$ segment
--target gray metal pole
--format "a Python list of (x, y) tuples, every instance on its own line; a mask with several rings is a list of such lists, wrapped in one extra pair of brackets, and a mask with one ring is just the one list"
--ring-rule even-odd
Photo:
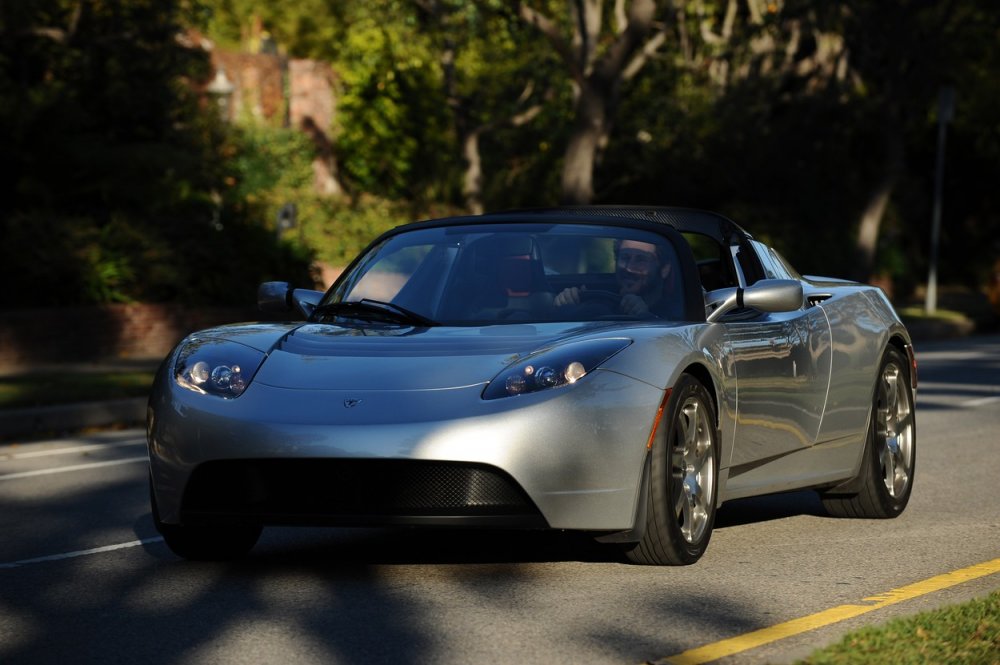
[(925, 310), (927, 314), (935, 314), (937, 307), (937, 300), (938, 262), (941, 226), (943, 189), (943, 181), (946, 139), (946, 128), (953, 116), (955, 103), (955, 90), (949, 87), (941, 89), (939, 94), (938, 135), (935, 176), (929, 272), (926, 295)]

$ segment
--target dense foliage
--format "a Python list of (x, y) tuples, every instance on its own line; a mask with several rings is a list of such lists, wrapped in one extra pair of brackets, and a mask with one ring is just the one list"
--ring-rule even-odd
[[(726, 212), (783, 250), (805, 271), (856, 276), (890, 275), (903, 296), (926, 277), (938, 136), (938, 92), (945, 85), (957, 90), (956, 114), (947, 129), (941, 278), (975, 287), (985, 283), (1000, 252), (1000, 206), (993, 183), (1000, 177), (1000, 90), (992, 82), (1000, 63), (1000, 8), (989, 0), (659, 0), (564, 2), (553, 0), (304, 0), (290, 5), (249, 0), (38, 0), (0, 5), (0, 138), (14, 175), (0, 184), (3, 237), (0, 271), (9, 283), (27, 286), (4, 294), (3, 305), (161, 300), (228, 302), (251, 299), (254, 281), (280, 275), (305, 284), (311, 256), (339, 266), (378, 232), (412, 217), (580, 200), (700, 206)], [(205, 51), (182, 35), (200, 30), (221, 47), (256, 50), (266, 36), (284, 55), (328, 61), (337, 73), (337, 113), (330, 131), (345, 196), (322, 196), (311, 189), (312, 144), (296, 131), (259, 121), (225, 125), (203, 89), (212, 73)], [(298, 226), (276, 233), (275, 216), (288, 202), (296, 205)], [(571, 192), (569, 173), (593, 178)]]
[(276, 246), (274, 238), (249, 212), (227, 204), (224, 194), (238, 165), (230, 160), (242, 152), (198, 89), (211, 73), (205, 52), (180, 40), (183, 17), (191, 4), (178, 0), (124, 0), (120, 2), (41, 0), (29, 3), (5, 3), (0, 9), (0, 137), (9, 176), (0, 180), (0, 205), (3, 242), (0, 246), (0, 274), (7, 285), (0, 303), (7, 306), (62, 305), (133, 301), (254, 302), (247, 284), (273, 274), (307, 278), (307, 262), (288, 246)]

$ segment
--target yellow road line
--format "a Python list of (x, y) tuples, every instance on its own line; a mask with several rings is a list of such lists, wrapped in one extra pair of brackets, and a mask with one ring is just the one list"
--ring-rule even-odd
[(698, 665), (748, 650), (785, 638), (814, 630), (901, 602), (1000, 572), (1000, 557), (993, 560), (937, 576), (878, 595), (865, 598), (862, 602), (869, 604), (842, 605), (821, 612), (699, 647), (656, 661), (656, 665)]

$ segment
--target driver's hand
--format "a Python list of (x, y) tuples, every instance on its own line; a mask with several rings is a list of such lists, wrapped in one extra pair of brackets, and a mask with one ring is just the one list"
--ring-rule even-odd
[(622, 297), (620, 306), (622, 313), (633, 316), (641, 317), (650, 315), (649, 308), (644, 299), (637, 295), (633, 294), (627, 294)]
[(586, 290), (585, 286), (581, 287), (570, 287), (564, 290), (555, 296), (553, 303), (555, 306), (560, 307), (567, 305), (575, 305), (581, 303), (581, 292)]

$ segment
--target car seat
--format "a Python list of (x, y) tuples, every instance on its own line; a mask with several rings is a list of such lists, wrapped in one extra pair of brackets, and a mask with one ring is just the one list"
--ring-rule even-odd
[(470, 319), (502, 319), (533, 318), (551, 306), (553, 296), (549, 289), (537, 243), (528, 235), (495, 234), (479, 240), (470, 249), (474, 253), (473, 273), (475, 284), (469, 302)]

